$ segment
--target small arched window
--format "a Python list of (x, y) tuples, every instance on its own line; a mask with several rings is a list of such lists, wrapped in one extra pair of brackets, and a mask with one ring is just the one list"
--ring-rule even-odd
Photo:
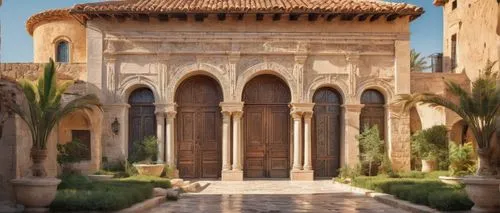
[(69, 44), (67, 41), (63, 40), (61, 41), (59, 41), (56, 46), (56, 62), (64, 63), (68, 63), (69, 61)]

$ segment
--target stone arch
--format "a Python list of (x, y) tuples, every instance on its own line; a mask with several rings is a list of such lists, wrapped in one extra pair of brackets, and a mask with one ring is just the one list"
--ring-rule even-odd
[(103, 113), (98, 109), (94, 107), (92, 111), (88, 110), (81, 110), (73, 112), (66, 116), (58, 123), (57, 134), (57, 144), (65, 144), (75, 139), (81, 140), (87, 136), (89, 141), (80, 141), (89, 146), (89, 158), (79, 162), (67, 164), (66, 167), (82, 172), (84, 174), (91, 174), (99, 170), (101, 164), (102, 154), (102, 128)]
[(372, 79), (361, 82), (360, 84), (357, 88), (356, 93), (356, 97), (354, 101), (357, 103), (360, 103), (361, 97), (364, 91), (368, 90), (369, 89), (373, 89), (378, 91), (384, 95), (385, 100), (386, 104), (387, 104), (391, 103), (394, 96), (394, 91), (389, 83), (386, 82), (378, 79)]
[(122, 103), (127, 103), (130, 95), (133, 91), (139, 88), (145, 87), (150, 89), (153, 92), (156, 104), (157, 103), (162, 103), (163, 98), (162, 98), (156, 85), (155, 82), (148, 78), (143, 76), (132, 76), (124, 79), (121, 83), (119, 89), (118, 96)]
[(297, 89), (297, 85), (294, 77), (287, 69), (287, 68), (277, 63), (271, 62), (266, 63), (261, 63), (253, 66), (244, 71), (237, 79), (236, 86), (233, 98), (237, 101), (242, 101), (243, 91), (246, 85), (250, 80), (259, 75), (265, 74), (269, 74), (274, 75), (282, 79), (286, 83), (290, 90), (291, 94), (291, 102), (293, 103), (298, 101), (297, 95), (298, 93)]
[(224, 101), (230, 99), (229, 91), (228, 93), (230, 83), (225, 71), (213, 65), (205, 63), (196, 63), (198, 64), (193, 64), (181, 67), (175, 70), (174, 74), (170, 80), (168, 85), (166, 97), (168, 103), (175, 103), (175, 94), (178, 87), (184, 80), (190, 77), (197, 75), (205, 75), (210, 77), (217, 81), (220, 86), (222, 90)]
[(313, 102), (313, 98), (315, 93), (318, 89), (325, 88), (330, 88), (334, 89), (340, 94), (342, 99), (345, 102), (343, 103), (347, 102), (348, 90), (349, 88), (347, 84), (343, 81), (337, 80), (338, 81), (333, 81), (326, 78), (323, 78), (319, 79), (315, 79), (309, 86), (306, 92), (306, 95), (304, 99), (308, 102)]

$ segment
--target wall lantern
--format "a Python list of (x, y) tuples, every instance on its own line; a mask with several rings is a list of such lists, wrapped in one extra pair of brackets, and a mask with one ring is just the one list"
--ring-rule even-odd
[(119, 132), (120, 126), (120, 124), (115, 116), (115, 119), (113, 123), (111, 125), (112, 131), (116, 136)]

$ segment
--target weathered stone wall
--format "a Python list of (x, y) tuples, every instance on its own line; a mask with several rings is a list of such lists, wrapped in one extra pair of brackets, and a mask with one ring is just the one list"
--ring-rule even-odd
[(497, 42), (498, 36), (497, 32), (499, 8), (497, 0), (469, 0), (465, 1), (458, 1), (458, 8), (452, 9), (451, 0), (443, 6), (444, 10), (444, 34), (443, 52), (444, 60), (444, 71), (449, 73), (452, 69), (451, 64), (451, 39), (453, 34), (457, 35), (457, 61), (458, 67), (454, 68), (454, 72), (460, 72), (465, 71), (470, 79), (473, 80), (478, 77), (480, 69), (484, 67), (487, 60), (495, 61), (499, 59)]
[[(32, 80), (36, 80), (43, 71), (45, 64), (43, 63), (0, 63), (0, 75), (5, 76), (12, 79), (20, 79), (24, 78)], [(79, 80), (86, 81), (87, 75), (86, 64), (71, 64), (57, 63), (57, 71), (58, 79), (73, 80)]]

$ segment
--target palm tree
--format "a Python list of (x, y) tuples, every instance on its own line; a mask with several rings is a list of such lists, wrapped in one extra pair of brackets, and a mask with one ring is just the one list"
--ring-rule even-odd
[(66, 90), (74, 83), (71, 81), (66, 81), (58, 84), (56, 77), (56, 73), (54, 61), (51, 58), (49, 63), (45, 65), (44, 74), (38, 79), (38, 83), (23, 79), (18, 81), (18, 85), (23, 92), (27, 102), (27, 107), (24, 107), (19, 104), (12, 104), (8, 105), (11, 111), (19, 116), (27, 125), (31, 134), (33, 145), (31, 151), (31, 155), (34, 164), (32, 168), (33, 176), (38, 177), (46, 177), (46, 172), (43, 163), (47, 156), (47, 141), (50, 134), (56, 125), (62, 118), (71, 113), (78, 110), (87, 110), (91, 111), (96, 108), (101, 109), (99, 100), (97, 96), (93, 94), (83, 95), (76, 98), (63, 105), (61, 99)]
[(499, 77), (497, 72), (491, 71), (497, 62), (488, 62), (478, 78), (472, 83), (472, 89), (470, 93), (455, 82), (446, 82), (447, 90), (459, 99), (455, 102), (444, 96), (431, 93), (424, 93), (408, 95), (400, 95), (400, 99), (395, 102), (402, 104), (405, 110), (409, 110), (410, 108), (418, 103), (430, 104), (432, 106), (439, 106), (444, 107), (454, 112), (462, 118), (469, 126), (475, 138), (478, 149), (479, 164), (477, 172), (477, 176), (489, 176), (496, 175), (495, 161), (492, 147), (494, 142), (493, 138), (496, 130), (496, 121), (499, 117), (500, 113), (500, 89), (497, 84)]
[(421, 57), (420, 58), (421, 53), (418, 53), (414, 50), (416, 49), (412, 49), (410, 53), (410, 68), (411, 72), (420, 72), (430, 67), (430, 66), (427, 65), (427, 61), (425, 61), (425, 58)]

